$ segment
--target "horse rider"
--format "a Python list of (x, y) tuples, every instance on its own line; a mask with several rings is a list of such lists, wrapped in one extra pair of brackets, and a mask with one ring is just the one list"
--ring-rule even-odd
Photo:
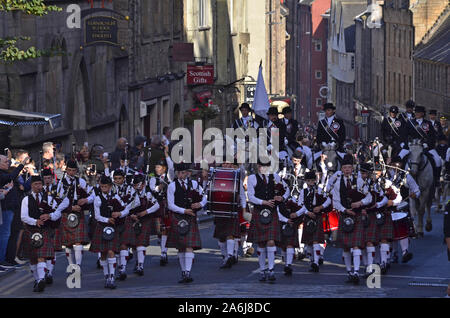
[(322, 107), (325, 112), (325, 118), (319, 121), (318, 124), (317, 134), (316, 141), (319, 146), (324, 142), (327, 143), (335, 142), (338, 146), (338, 151), (342, 153), (343, 152), (343, 147), (346, 136), (346, 131), (344, 123), (342, 119), (336, 118), (335, 112), (336, 108), (332, 103), (327, 103)]
[(437, 120), (437, 110), (430, 110), (429, 113), (429, 119), (432, 124), (432, 126), (435, 130), (437, 138), (438, 138), (444, 134), (442, 126), (439, 120)]
[(408, 153), (407, 151), (408, 143), (408, 134), (407, 125), (405, 121), (402, 116), (398, 116), (399, 110), (398, 106), (391, 106), (389, 110), (389, 116), (384, 118), (382, 124), (382, 140), (384, 144), (390, 146), (392, 149), (391, 153), (390, 158), (399, 155), (402, 160)]
[(287, 107), (283, 108), (282, 113), (284, 117), (282, 120), (286, 127), (286, 134), (287, 146), (288, 146), (294, 151), (299, 146), (296, 140), (296, 136), (299, 129), (298, 126), (299, 126), (297, 120), (293, 119), (292, 116), (292, 110), (290, 107)]

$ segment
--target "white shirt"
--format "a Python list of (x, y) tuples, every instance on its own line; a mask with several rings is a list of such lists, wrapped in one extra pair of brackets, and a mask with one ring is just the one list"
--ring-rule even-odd
[[(167, 195), (168, 207), (170, 211), (181, 214), (184, 214), (185, 208), (180, 207), (175, 204), (175, 194), (176, 186), (175, 182), (179, 182), (182, 187), (184, 183), (187, 190), (188, 180), (188, 179), (183, 180), (177, 179), (169, 184), (167, 191)], [(198, 185), (197, 181), (193, 180), (191, 180), (193, 189), (198, 189), (201, 194), (203, 191), (202, 187)], [(200, 204), (202, 208), (206, 205), (207, 201), (207, 199), (206, 195), (203, 195), (202, 202), (201, 200)]]
[[(58, 207), (57, 202), (50, 196), (48, 196), (48, 202), (51, 207), (56, 210), (49, 214), (52, 221), (58, 220), (61, 216), (61, 212), (68, 207), (70, 202), (68, 198), (64, 199)], [(25, 196), (22, 201), (21, 206), (21, 221), (29, 225), (36, 226), (37, 222), (37, 219), (31, 218), (29, 215), (28, 200), (28, 196)], [(42, 194), (39, 194), (39, 202), (42, 202)], [(32, 192), (32, 196), (36, 199), (36, 193)]]
[[(310, 212), (314, 212), (312, 211), (308, 211), (306, 206), (304, 203), (304, 198), (305, 200), (304, 193), (304, 188), (300, 193), (297, 204), (303, 207), (295, 213), (299, 216), (305, 213)], [(323, 208), (327, 208), (331, 204), (331, 200), (330, 197), (327, 197), (326, 201), (322, 204)], [(313, 202), (314, 205), (316, 202), (316, 197), (314, 197)], [(311, 191), (312, 189), (313, 188), (308, 188), (308, 191)], [(320, 191), (318, 190), (314, 193), (316, 194)]]
[(147, 201), (152, 203), (152, 206), (146, 210), (147, 214), (151, 214), (156, 212), (159, 210), (160, 206), (158, 202), (153, 196), (150, 192), (145, 192), (145, 188), (141, 191), (135, 191), (135, 197), (132, 203), (129, 204), (130, 207), (129, 210), (136, 208), (140, 206), (140, 198), (144, 196), (146, 197)]
[(328, 126), (332, 127), (331, 126), (331, 125), (335, 117), (335, 115), (333, 115), (331, 116), (326, 118), (326, 119)]
[[(336, 178), (332, 192), (333, 200), (333, 207), (338, 211), (342, 213), (345, 212), (346, 208), (341, 204), (340, 189), (341, 178), (344, 177), (344, 185), (348, 184), (347, 183), (347, 178), (343, 176), (343, 174)], [(369, 191), (366, 196), (360, 201), (364, 205), (369, 205), (373, 199)], [(363, 188), (364, 182), (362, 178), (358, 177), (356, 182), (357, 190), (363, 193)], [(348, 179), (352, 180), (353, 175)]]
[[(95, 219), (100, 222), (107, 223), (109, 222), (109, 219), (100, 215), (100, 209), (102, 202), (101, 198), (98, 196), (96, 196), (94, 202)], [(126, 217), (129, 213), (130, 204), (126, 206), (118, 195), (114, 195), (113, 197), (111, 192), (107, 194), (103, 193), (99, 194), (102, 195), (107, 200), (110, 195), (112, 199), (116, 199), (125, 209), (120, 212), (120, 219)], [(118, 212), (120, 211), (112, 211), (114, 212)]]
[[(74, 186), (75, 184), (75, 179), (78, 178), (79, 182), (78, 185), (88, 193), (87, 201), (88, 200), (87, 204), (91, 204), (93, 203), (95, 199), (95, 194), (92, 192), (89, 196), (88, 186), (85, 180), (82, 178), (74, 177), (72, 178), (66, 175), (66, 177), (65, 178), (69, 185), (73, 184)], [(58, 183), (57, 191), (59, 199), (64, 197), (64, 190), (62, 180)], [(76, 190), (75, 188), (74, 195), (74, 200), (78, 200), (78, 195)]]
[[(262, 205), (263, 200), (259, 199), (260, 198), (255, 197), (255, 187), (257, 183), (256, 175), (254, 174), (253, 174), (248, 177), (247, 184), (247, 193), (249, 201), (250, 202), (257, 205)], [(285, 189), (285, 193), (283, 194), (284, 202), (288, 199), (290, 192), (285, 182), (283, 181), (282, 180), (278, 174), (273, 174), (274, 178), (274, 182), (275, 184), (280, 183), (282, 183)], [(260, 177), (265, 178), (267, 183), (268, 183), (269, 179), (269, 175), (260, 175)]]

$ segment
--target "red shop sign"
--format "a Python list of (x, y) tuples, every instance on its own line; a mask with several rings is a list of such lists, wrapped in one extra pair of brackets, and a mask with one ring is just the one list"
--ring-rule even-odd
[(188, 65), (187, 68), (187, 84), (190, 85), (195, 85), (214, 84), (214, 66), (212, 65), (197, 66), (193, 65)]

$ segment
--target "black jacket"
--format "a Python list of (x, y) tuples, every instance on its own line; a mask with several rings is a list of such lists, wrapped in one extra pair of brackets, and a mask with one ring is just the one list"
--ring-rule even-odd
[(346, 136), (346, 131), (345, 126), (343, 120), (335, 117), (332, 122), (330, 128), (327, 122), (327, 118), (321, 120), (318, 124), (317, 135), (316, 140), (320, 147), (322, 142), (330, 143), (330, 142), (334, 141), (338, 144), (338, 148), (342, 150), (343, 144), (345, 140)]
[(407, 125), (405, 121), (404, 121), (402, 117), (397, 117), (393, 123), (390, 116), (389, 118), (384, 118), (382, 125), (382, 139), (385, 144), (391, 145), (396, 147), (403, 143), (407, 144), (408, 138), (408, 134)]
[(429, 120), (423, 119), (423, 120), (421, 125), (418, 124), (417, 119), (413, 119), (411, 122), (412, 124), (410, 128), (409, 126), (409, 133), (408, 131), (409, 140), (418, 139), (423, 140), (421, 141), (427, 143), (428, 147), (428, 149), (434, 149), (436, 145), (436, 137), (437, 139), (436, 133), (433, 127), (432, 128), (432, 124)]

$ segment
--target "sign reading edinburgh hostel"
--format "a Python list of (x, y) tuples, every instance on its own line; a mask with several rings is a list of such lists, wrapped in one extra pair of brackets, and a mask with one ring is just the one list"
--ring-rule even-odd
[(209, 85), (214, 84), (214, 66), (212, 65), (197, 66), (195, 65), (187, 65), (187, 84), (190, 85)]
[(119, 45), (118, 40), (118, 28), (117, 19), (112, 17), (102, 16), (96, 16), (85, 19), (85, 46), (94, 45), (104, 44), (115, 45)]

